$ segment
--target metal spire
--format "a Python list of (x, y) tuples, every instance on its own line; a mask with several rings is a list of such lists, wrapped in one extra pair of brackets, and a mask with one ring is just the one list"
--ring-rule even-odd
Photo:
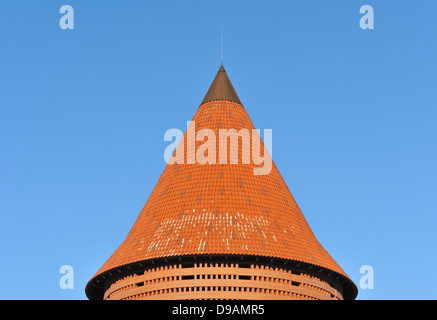
[(223, 65), (223, 21), (221, 24), (221, 65)]

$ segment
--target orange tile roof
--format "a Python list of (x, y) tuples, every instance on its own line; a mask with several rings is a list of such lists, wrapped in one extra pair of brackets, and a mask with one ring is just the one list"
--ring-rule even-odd
[[(94, 278), (108, 270), (132, 263), (155, 258), (190, 255), (231, 254), (255, 255), (300, 261), (332, 270), (348, 278), (345, 273), (318, 241), (314, 235), (285, 182), (274, 164), (269, 175), (254, 175), (253, 167), (260, 167), (251, 160), (250, 164), (241, 164), (241, 154), (239, 164), (186, 164), (187, 157), (185, 154), (185, 164), (168, 164), (125, 240), (97, 272)], [(221, 88), (222, 92), (231, 92), (220, 101), (218, 95), (207, 95), (194, 116), (196, 131), (206, 128), (211, 129), (219, 136), (218, 130), (235, 128), (237, 131), (243, 128), (253, 130), (254, 126), (242, 104), (236, 102), (231, 90)], [(184, 134), (184, 142), (186, 147), (187, 133)], [(213, 87), (208, 92), (218, 92)], [(196, 148), (204, 142), (196, 142)], [(223, 82), (229, 81), (227, 75)]]

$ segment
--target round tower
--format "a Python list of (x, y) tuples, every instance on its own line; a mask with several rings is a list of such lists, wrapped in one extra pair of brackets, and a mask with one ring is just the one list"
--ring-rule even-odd
[[(221, 66), (190, 124), (174, 155), (174, 159), (168, 163), (145, 205), (125, 240), (87, 284), (86, 293), (89, 299), (125, 300), (150, 299), (305, 299), (311, 300), (330, 299), (356, 299), (357, 287), (317, 240), (274, 163), (268, 168), (268, 163), (271, 159), (227, 75), (225, 69)], [(237, 141), (233, 145), (230, 133), (237, 132)], [(195, 157), (199, 154), (208, 161), (204, 164)], [(263, 173), (255, 173), (264, 165), (268, 169)], [(220, 150), (219, 142), (227, 141), (225, 148)], [(217, 146), (216, 150), (211, 149), (213, 137)], [(200, 130), (202, 136), (193, 139)], [(260, 164), (259, 157), (264, 158), (264, 164)]]

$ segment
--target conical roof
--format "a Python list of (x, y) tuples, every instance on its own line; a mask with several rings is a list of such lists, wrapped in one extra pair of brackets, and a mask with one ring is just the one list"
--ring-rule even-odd
[[(250, 160), (249, 164), (242, 164), (242, 159), (240, 154), (239, 164), (217, 164), (188, 164), (187, 160), (190, 155), (184, 154), (184, 164), (167, 164), (150, 196), (125, 240), (104, 264), (87, 285), (87, 295), (90, 288), (90, 284), (103, 274), (126, 265), (147, 260), (176, 256), (227, 254), (260, 256), (297, 261), (324, 268), (333, 272), (351, 285), (356, 292), (356, 287), (346, 274), (317, 240), (286, 184), (274, 163), (269, 174), (256, 176), (253, 169), (261, 167)], [(220, 129), (247, 129), (251, 132), (255, 128), (239, 99), (223, 67), (221, 67), (206, 95), (193, 118), (196, 132), (202, 129), (212, 129), (218, 138)], [(187, 131), (182, 142), (187, 151)], [(204, 142), (196, 141), (196, 150)], [(261, 140), (261, 151), (265, 147)], [(228, 144), (228, 156), (231, 148)], [(217, 147), (217, 160), (219, 152)]]
[(222, 64), (214, 79), (201, 104), (212, 101), (219, 100), (223, 100), (232, 101), (237, 103), (242, 104)]

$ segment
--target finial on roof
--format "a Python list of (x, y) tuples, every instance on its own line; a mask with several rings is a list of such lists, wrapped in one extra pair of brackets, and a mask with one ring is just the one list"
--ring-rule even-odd
[(223, 67), (223, 21), (221, 24), (221, 64)]

